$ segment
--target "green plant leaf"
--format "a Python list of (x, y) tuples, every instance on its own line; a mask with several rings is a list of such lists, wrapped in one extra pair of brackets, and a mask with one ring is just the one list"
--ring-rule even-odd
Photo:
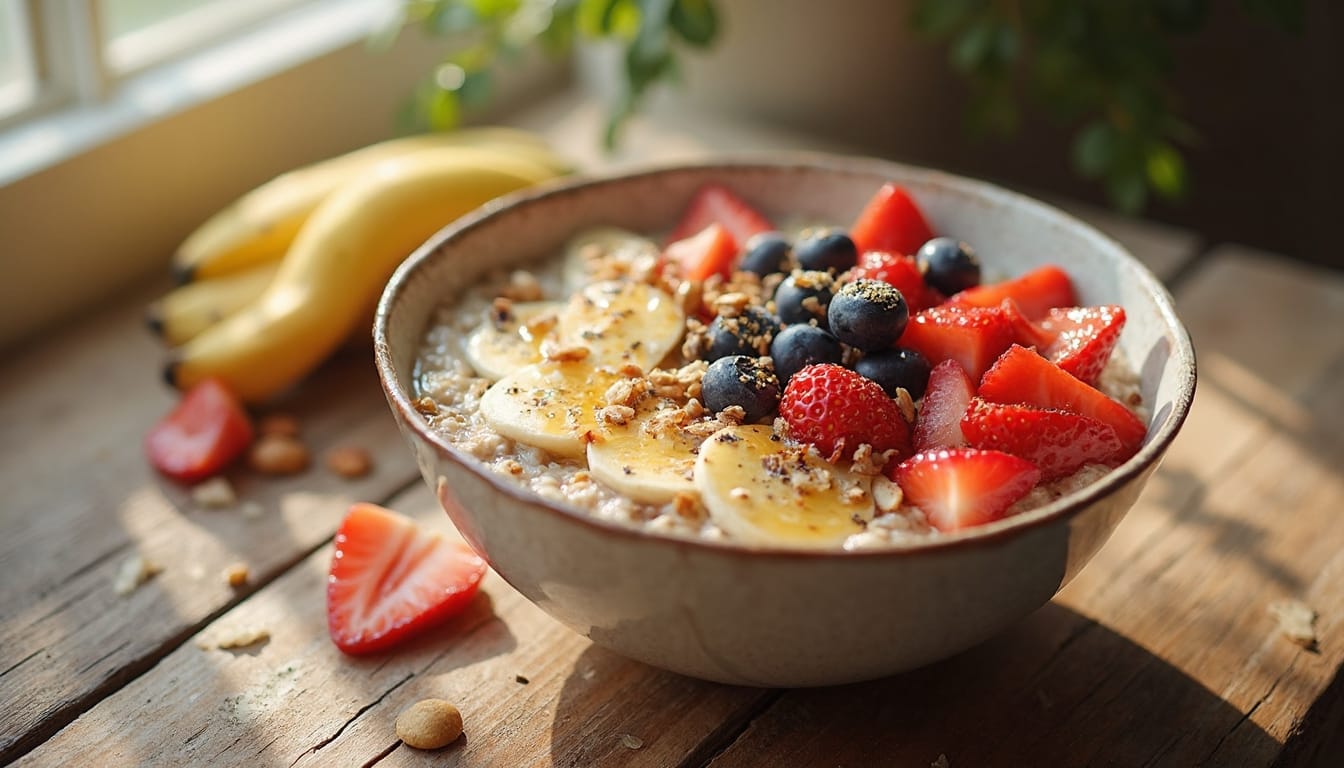
[(997, 38), (997, 27), (992, 21), (982, 19), (974, 23), (956, 39), (950, 53), (952, 66), (960, 72), (967, 73), (975, 71), (991, 54)]
[(615, 37), (628, 40), (633, 39), (639, 30), (642, 16), (637, 3), (632, 0), (580, 0), (577, 10), (577, 23), (579, 31), (585, 35), (594, 38)]
[(688, 44), (698, 47), (707, 47), (714, 41), (718, 30), (718, 19), (713, 5), (707, 0), (675, 0), (670, 9), (668, 20), (671, 27)]
[(429, 128), (436, 131), (449, 130), (459, 126), (461, 118), (461, 105), (456, 92), (436, 88), (429, 101), (426, 111)]
[(1150, 147), (1145, 160), (1145, 173), (1149, 184), (1160, 195), (1168, 199), (1178, 199), (1183, 196), (1186, 190), (1187, 174), (1183, 158), (1174, 146), (1162, 141)]
[(1109, 123), (1102, 121), (1094, 121), (1087, 126), (1076, 136), (1073, 146), (1073, 161), (1075, 169), (1086, 178), (1095, 178), (1101, 176), (1115, 161), (1118, 141), (1114, 128)]
[(1127, 214), (1133, 215), (1142, 210), (1147, 200), (1147, 188), (1144, 177), (1141, 173), (1126, 170), (1108, 177), (1106, 185), (1111, 204), (1119, 210)]
[(912, 26), (917, 30), (931, 37), (943, 38), (968, 22), (971, 17), (986, 4), (982, 0), (921, 0), (913, 7), (910, 18)]

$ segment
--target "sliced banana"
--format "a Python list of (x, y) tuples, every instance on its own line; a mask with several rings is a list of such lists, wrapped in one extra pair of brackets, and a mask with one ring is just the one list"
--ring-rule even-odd
[(570, 240), (565, 246), (562, 278), (567, 292), (574, 293), (589, 283), (614, 277), (618, 274), (637, 274), (652, 268), (660, 254), (658, 246), (652, 241), (627, 230), (613, 227), (598, 227), (581, 233)]
[(644, 282), (604, 281), (586, 286), (572, 297), (560, 316), (557, 330), (561, 345), (580, 345), (588, 348), (591, 362), (596, 365), (632, 362), (646, 370), (653, 367), (681, 342), (685, 321), (681, 305), (668, 293)]
[(641, 408), (634, 419), (623, 425), (601, 423), (586, 448), (589, 471), (600, 481), (627, 497), (639, 503), (658, 504), (670, 501), (679, 493), (694, 493), (693, 473), (702, 439), (689, 434), (676, 425), (673, 412), (681, 410), (677, 403), (652, 401), (649, 405)]
[[(506, 318), (493, 317), (482, 323), (467, 337), (464, 350), (469, 363), (479, 375), (494, 380), (498, 380), (526, 365), (538, 362), (541, 358), (540, 347), (549, 330), (555, 323), (564, 304), (552, 301), (513, 303)], [(546, 322), (547, 314), (556, 316), (552, 322)]]
[(850, 535), (860, 532), (875, 513), (869, 478), (827, 462), (812, 448), (780, 441), (766, 425), (728, 426), (708, 438), (701, 447), (694, 471), (694, 483), (712, 520), (728, 534), (747, 544), (824, 548), (839, 545)]
[(501, 435), (559, 456), (577, 458), (585, 456), (585, 443), (598, 424), (597, 411), (603, 406), (605, 391), (623, 375), (609, 368), (595, 368), (585, 360), (572, 362), (539, 362), (516, 370), (493, 384), (481, 398), (479, 411), (488, 424)]

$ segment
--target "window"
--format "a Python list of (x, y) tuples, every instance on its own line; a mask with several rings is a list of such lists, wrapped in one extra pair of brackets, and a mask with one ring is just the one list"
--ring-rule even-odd
[(0, 0), (0, 37), (0, 118), (13, 114), (32, 102), (36, 92), (36, 80), (32, 58), (31, 29), (24, 4), (15, 0)]
[(167, 59), (253, 22), (300, 3), (305, 0), (96, 0), (106, 68), (114, 74), (125, 74)]
[(63, 0), (0, 0), (0, 127), (58, 108), (101, 101), (112, 95), (123, 80), (156, 65), (184, 57), (300, 5), (322, 5), (318, 0)]

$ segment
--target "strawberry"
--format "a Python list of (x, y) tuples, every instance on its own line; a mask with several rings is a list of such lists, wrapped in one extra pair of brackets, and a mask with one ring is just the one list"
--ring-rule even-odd
[(919, 352), (934, 365), (949, 359), (957, 360), (974, 382), (979, 380), (980, 376), (1013, 341), (1014, 335), (1013, 327), (999, 308), (955, 307), (943, 305), (919, 312), (910, 318), (899, 344)]
[(866, 205), (849, 232), (860, 253), (868, 251), (884, 251), (904, 255), (912, 255), (926, 242), (935, 236), (916, 203), (904, 188), (894, 183), (888, 183), (881, 187)]
[(999, 308), (1013, 329), (1014, 342), (1022, 346), (1042, 349), (1053, 340), (1053, 336), (1044, 332), (1038, 324), (1028, 319), (1021, 309), (1020, 305), (1013, 298), (1006, 298), (1000, 303)]
[(1045, 316), (1051, 308), (1075, 306), (1078, 302), (1071, 280), (1065, 272), (1057, 266), (1047, 265), (1002, 282), (974, 287), (956, 294), (947, 301), (951, 305), (969, 307), (998, 307), (1004, 299), (1011, 298), (1019, 304), (1024, 315), (1031, 320), (1037, 320)]
[(1038, 324), (1040, 332), (1051, 340), (1040, 348), (1044, 356), (1085, 383), (1095, 384), (1106, 364), (1117, 342), (1126, 320), (1123, 308), (1115, 304), (1089, 307), (1054, 308)]
[(926, 285), (916, 259), (911, 256), (882, 251), (865, 251), (860, 256), (857, 266), (850, 271), (847, 280), (865, 278), (878, 280), (896, 287), (903, 295), (911, 312), (917, 312), (941, 303), (945, 298), (934, 289)]
[(738, 250), (733, 237), (723, 225), (712, 222), (701, 231), (687, 238), (675, 241), (665, 247), (663, 258), (679, 265), (681, 277), (690, 280), (702, 281), (715, 274), (730, 278)]
[(219, 379), (207, 378), (190, 389), (172, 410), (151, 428), (144, 441), (144, 449), (151, 464), (160, 472), (182, 482), (196, 482), (220, 473), (246, 450), (253, 440), (254, 430), (250, 417), (233, 392)]
[(950, 532), (1002, 519), (1009, 507), (1033, 488), (1040, 478), (1040, 471), (1027, 460), (998, 451), (961, 448), (935, 450), (918, 453), (897, 466), (892, 474), (908, 501), (923, 510), (930, 524), (941, 531)]
[(914, 450), (923, 451), (935, 448), (953, 448), (965, 445), (961, 424), (961, 419), (974, 394), (975, 385), (957, 360), (947, 359), (933, 367), (921, 405), (914, 432)]
[(1128, 408), (1096, 389), (1084, 383), (1032, 350), (1014, 344), (983, 376), (977, 394), (987, 401), (1005, 404), (1021, 404), (1045, 409), (1064, 410), (1098, 420), (1114, 429), (1123, 448), (1121, 461), (1133, 455), (1141, 445), (1146, 434), (1146, 427)]
[(1023, 405), (993, 404), (977, 398), (972, 400), (960, 422), (961, 430), (970, 446), (975, 448), (1000, 450), (1030, 461), (1040, 470), (1045, 481), (1071, 475), (1086, 464), (1119, 465), (1127, 456), (1114, 428), (1095, 419), (1065, 411), (1041, 409)]
[(476, 593), (487, 564), (465, 544), (421, 529), (410, 519), (373, 504), (357, 503), (350, 508), (336, 535), (327, 589), (327, 610), (329, 634), (339, 649), (352, 655), (379, 652), (464, 610)]
[(716, 223), (722, 225), (732, 237), (735, 250), (740, 250), (753, 235), (775, 229), (770, 221), (728, 188), (718, 184), (706, 184), (698, 189), (685, 209), (679, 222), (674, 228), (668, 238), (669, 243), (688, 238), (701, 232), (708, 226)]
[(898, 458), (910, 454), (910, 436), (909, 425), (895, 400), (887, 396), (879, 384), (837, 364), (822, 363), (806, 366), (790, 378), (780, 402), (779, 414), (787, 422), (790, 437), (813, 444), (827, 457), (852, 457), (854, 449), (864, 442), (878, 452), (895, 448)]

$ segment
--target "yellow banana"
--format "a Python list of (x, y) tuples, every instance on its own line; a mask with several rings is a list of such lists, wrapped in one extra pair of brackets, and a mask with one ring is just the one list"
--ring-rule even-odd
[(194, 282), (174, 289), (149, 306), (146, 317), (149, 327), (171, 346), (178, 346), (247, 305), (261, 295), (279, 269), (279, 261), (263, 264), (213, 279)]
[(534, 167), (476, 147), (446, 147), (424, 150), (385, 161), (343, 187), (323, 202), (303, 227), (267, 289), (257, 300), (172, 352), (164, 375), (170, 383), (185, 389), (212, 375), (223, 379), (243, 400), (260, 403), (292, 385), (318, 365), (367, 315), (391, 274), (406, 256), (442, 226), (494, 198), (540, 181)]
[(216, 277), (281, 258), (316, 206), (337, 188), (380, 162), (429, 148), (463, 146), (492, 149), (544, 168), (552, 175), (570, 171), (567, 163), (550, 149), (542, 138), (526, 131), (505, 127), (477, 127), (442, 133), (418, 135), (385, 141), (286, 173), (249, 192), (207, 220), (182, 243), (173, 258), (173, 272), (180, 282)]

